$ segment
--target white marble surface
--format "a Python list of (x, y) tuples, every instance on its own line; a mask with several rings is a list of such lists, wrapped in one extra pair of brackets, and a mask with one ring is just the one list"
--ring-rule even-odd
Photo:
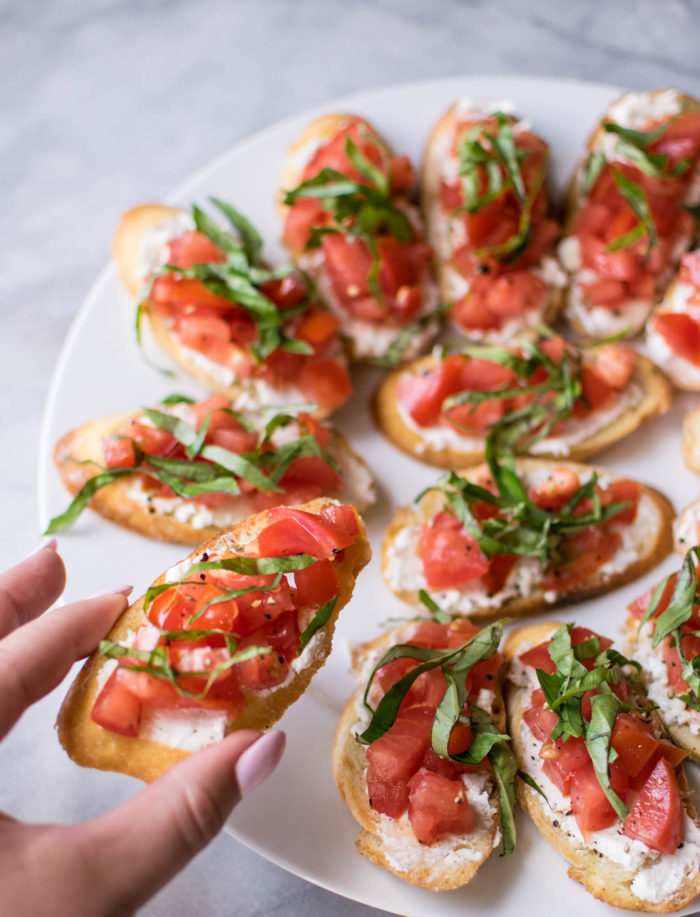
[[(166, 0), (6, 0), (0, 3), (0, 150), (3, 198), (0, 243), (4, 256), (0, 284), (0, 442), (0, 502), (5, 519), (0, 534), (0, 560), (7, 565), (25, 554), (38, 538), (35, 490), (37, 440), (44, 400), (60, 346), (80, 302), (107, 255), (111, 233), (121, 211), (137, 201), (160, 198), (192, 171), (228, 146), (281, 117), (346, 92), (407, 80), (463, 73), (533, 73), (593, 79), (636, 88), (675, 85), (700, 96), (697, 44), (700, 33), (700, 6), (691, 0), (581, 0), (566, 4), (553, 0), (429, 0), (233, 0)], [(142, 911), (148, 915), (367, 915), (380, 913), (333, 896), (275, 868), (228, 837), (221, 837)], [(29, 820), (77, 820), (135, 792), (134, 782), (116, 777), (110, 784), (114, 798), (105, 801), (103, 775), (81, 771), (66, 759), (49, 727), (59, 699), (56, 694), (30, 710), (0, 749), (0, 807)]]

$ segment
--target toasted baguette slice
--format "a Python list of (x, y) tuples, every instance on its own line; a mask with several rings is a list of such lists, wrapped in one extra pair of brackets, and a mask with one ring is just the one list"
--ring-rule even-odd
[[(211, 512), (204, 506), (183, 521), (177, 518), (177, 508), (187, 504), (186, 500), (176, 497), (171, 500), (149, 499), (149, 492), (138, 485), (140, 474), (120, 479), (98, 490), (89, 505), (91, 509), (110, 521), (150, 538), (186, 545), (195, 545), (213, 538), (224, 530), (246, 518), (254, 511), (249, 493), (232, 496), (226, 506)], [(139, 416), (139, 412), (107, 416), (78, 427), (59, 440), (54, 451), (54, 460), (63, 484), (73, 495), (77, 494), (86, 482), (101, 471), (99, 467), (103, 462), (101, 442), (103, 438), (124, 429), (129, 422)], [(333, 429), (326, 449), (337, 460), (345, 482), (342, 492), (331, 495), (342, 502), (353, 504), (360, 512), (375, 501), (375, 488), (368, 466), (352, 449), (342, 433)], [(284, 494), (279, 495), (284, 503)]]
[(631, 656), (642, 665), (641, 677), (645, 685), (649, 700), (657, 706), (657, 712), (664, 725), (665, 729), (675, 744), (687, 750), (692, 760), (700, 765), (700, 712), (692, 710), (681, 700), (673, 695), (668, 683), (662, 645), (652, 648), (652, 630), (648, 622), (640, 628), (640, 620), (630, 614), (626, 623), (626, 640)]
[[(695, 314), (695, 298), (698, 294), (698, 287), (688, 279), (681, 268), (681, 274), (677, 275), (669, 286), (659, 307), (649, 319), (646, 329), (646, 341), (647, 351), (656, 364), (661, 367), (676, 388), (688, 391), (700, 391), (700, 366), (691, 358), (694, 348), (696, 357), (700, 357), (700, 346), (692, 344), (692, 335), (693, 323), (697, 325)], [(673, 349), (660, 329), (663, 321), (668, 324), (674, 322), (689, 322), (689, 328), (682, 324), (675, 330), (683, 336), (685, 345), (690, 349), (683, 356)], [(684, 257), (690, 259), (695, 263), (700, 263), (700, 248)]]
[[(467, 836), (449, 836), (433, 845), (422, 845), (416, 839), (405, 815), (396, 820), (379, 813), (370, 806), (365, 772), (367, 767), (366, 747), (355, 740), (355, 734), (367, 727), (366, 712), (362, 702), (362, 692), (372, 670), (384, 653), (393, 645), (409, 641), (417, 624), (411, 622), (394, 628), (377, 638), (354, 648), (352, 654), (352, 670), (363, 685), (351, 697), (344, 708), (337, 727), (332, 750), (333, 772), (339, 792), (362, 829), (356, 845), (362, 855), (412, 884), (436, 891), (459, 888), (469, 882), (500, 841), (500, 807), (498, 791), (486, 765), (483, 773), (471, 775), (466, 787), (468, 798), (487, 795), (488, 805), (472, 807), (474, 818), (474, 832)], [(502, 697), (498, 688), (491, 712), (499, 729), (505, 730), (505, 714)]]
[[(121, 279), (128, 291), (135, 297), (141, 292), (151, 273), (161, 267), (167, 258), (167, 243), (195, 226), (186, 210), (155, 204), (145, 204), (127, 211), (122, 217), (113, 240), (113, 252)], [(237, 409), (248, 410), (275, 405), (284, 406), (308, 401), (299, 388), (292, 384), (275, 388), (257, 377), (238, 378), (234, 369), (235, 359), (230, 366), (218, 363), (196, 350), (183, 346), (169, 328), (167, 320), (150, 308), (146, 301), (142, 306), (143, 314), (159, 347), (190, 376), (210, 391), (223, 393), (231, 399)], [(347, 360), (339, 343), (335, 350), (326, 355), (344, 366)], [(314, 413), (317, 417), (329, 416), (333, 409), (319, 406)], [(249, 352), (239, 347), (241, 358), (247, 361)]]
[[(614, 907), (653, 913), (667, 913), (676, 911), (690, 904), (700, 892), (700, 875), (696, 860), (700, 863), (700, 849), (690, 863), (684, 862), (680, 849), (675, 855), (663, 854), (644, 858), (641, 864), (630, 866), (617, 862), (588, 844), (579, 841), (564, 830), (562, 815), (552, 809), (543, 797), (523, 781), (518, 782), (518, 796), (520, 803), (544, 838), (569, 861), (568, 876), (580, 883), (596, 898)], [(523, 715), (530, 705), (531, 687), (518, 684), (509, 679), (505, 691), (509, 730), (520, 768), (531, 774), (532, 753), (527, 750), (523, 734)], [(504, 658), (510, 662), (522, 651), (545, 641), (561, 626), (561, 622), (549, 622), (520, 628), (509, 635), (503, 647)], [(686, 846), (696, 845), (700, 828), (696, 812), (689, 798), (689, 792), (682, 766), (676, 770), (687, 818), (686, 824), (695, 836)], [(633, 883), (639, 876), (637, 891), (656, 882), (662, 885), (672, 877), (676, 879), (675, 888), (661, 892), (655, 901), (639, 896), (633, 889)], [(651, 709), (650, 715), (656, 733), (661, 739), (666, 737), (661, 722)], [(640, 706), (648, 706), (642, 693), (632, 700)], [(656, 863), (656, 872), (649, 875)], [(682, 875), (675, 876), (679, 868)]]
[(632, 335), (642, 329), (657, 299), (662, 296), (670, 281), (682, 253), (691, 246), (694, 235), (692, 231), (683, 239), (675, 240), (674, 259), (667, 270), (656, 278), (656, 288), (652, 297), (631, 299), (615, 309), (599, 306), (591, 307), (586, 304), (582, 285), (593, 282), (598, 275), (582, 268), (579, 243), (575, 236), (569, 234), (587, 197), (583, 190), (586, 167), (591, 152), (615, 150), (614, 135), (607, 134), (602, 127), (603, 122), (611, 121), (625, 127), (638, 129), (647, 116), (658, 121), (681, 108), (695, 112), (700, 110), (700, 101), (673, 88), (648, 92), (633, 92), (623, 95), (609, 107), (592, 133), (582, 157), (577, 165), (569, 186), (566, 205), (565, 236), (559, 244), (560, 261), (569, 274), (569, 283), (565, 296), (564, 316), (576, 332), (588, 338), (599, 339), (626, 332)]
[(683, 422), (682, 433), (682, 449), (684, 461), (687, 467), (700, 475), (700, 405), (685, 415)]
[[(411, 359), (425, 351), (440, 331), (441, 319), (431, 316), (438, 305), (438, 291), (430, 269), (423, 272), (420, 283), (421, 293), (421, 305), (414, 319), (403, 324), (389, 317), (386, 321), (370, 321), (353, 317), (339, 301), (324, 262), (324, 256), (320, 250), (296, 252), (290, 248), (291, 259), (311, 276), (323, 300), (339, 319), (351, 359), (358, 361), (371, 361), (384, 357), (405, 328), (411, 335), (395, 358), (403, 360)], [(278, 208), (281, 220), (286, 224), (289, 208), (284, 203), (285, 193), (302, 184), (305, 169), (317, 150), (337, 136), (350, 125), (358, 123), (383, 149), (388, 157), (394, 154), (385, 138), (365, 119), (350, 113), (328, 113), (317, 118), (306, 126), (298, 138), (289, 148), (283, 169), (278, 197)], [(420, 213), (408, 200), (401, 199), (397, 204), (420, 235), (422, 229)]]
[[(628, 388), (615, 397), (619, 402), (618, 412), (612, 415), (606, 406), (602, 407), (600, 426), (583, 427), (584, 435), (579, 439), (582, 420), (573, 418), (555, 437), (543, 439), (535, 445), (537, 456), (553, 458), (561, 457), (579, 461), (587, 459), (628, 435), (643, 424), (666, 412), (670, 407), (671, 389), (664, 376), (649, 359), (638, 354)], [(396, 447), (415, 458), (428, 464), (447, 469), (466, 467), (484, 460), (485, 435), (462, 435), (452, 428), (445, 426), (420, 428), (400, 405), (397, 391), (402, 381), (432, 368), (440, 361), (430, 354), (392, 371), (379, 386), (374, 399), (374, 415), (379, 428)], [(628, 390), (633, 397), (629, 401), (623, 396)], [(585, 422), (593, 421), (594, 415)], [(436, 439), (430, 438), (434, 431)]]
[[(637, 578), (658, 564), (672, 549), (672, 524), (674, 510), (667, 498), (653, 487), (642, 485), (637, 517), (633, 523), (621, 527), (622, 544), (615, 555), (586, 581), (572, 588), (546, 591), (541, 587), (542, 567), (534, 558), (522, 558), (516, 564), (501, 591), (489, 595), (483, 586), (427, 591), (448, 613), (465, 615), (478, 624), (502, 616), (522, 617), (538, 613), (544, 609), (583, 600), (609, 591)], [(385, 582), (399, 599), (420, 608), (419, 590), (427, 588), (415, 547), (418, 529), (443, 508), (444, 497), (439, 490), (431, 490), (414, 506), (399, 508), (385, 533), (382, 545), (382, 569)], [(576, 463), (522, 457), (517, 462), (517, 473), (526, 486), (544, 481), (558, 468), (572, 469), (584, 482), (596, 470), (601, 487), (615, 478), (602, 468)], [(459, 472), (465, 479), (476, 482), (488, 472), (487, 466), (481, 465)], [(615, 563), (618, 556), (624, 559), (621, 563)], [(636, 558), (628, 561), (630, 553)]]
[[(91, 711), (98, 693), (115, 663), (96, 653), (89, 658), (72, 684), (59, 712), (57, 724), (61, 744), (73, 760), (79, 765), (121, 772), (150, 782), (198, 747), (211, 744), (226, 733), (243, 728), (266, 729), (280, 718), (288, 706), (302, 695), (314, 674), (325, 662), (331, 650), (332, 638), (338, 615), (351, 598), (357, 576), (370, 559), (371, 552), (364, 524), (358, 515), (359, 532), (335, 566), (338, 582), (338, 598), (329, 619), (308, 643), (299, 659), (301, 664), (291, 670), (291, 677), (279, 685), (259, 692), (245, 691), (246, 705), (243, 711), (232, 720), (226, 721), (225, 714), (212, 724), (208, 717), (195, 714), (186, 724), (188, 734), (182, 738), (183, 724), (178, 725), (175, 747), (150, 738), (122, 736), (103, 728), (91, 720)], [(201, 545), (176, 566), (192, 564), (213, 554), (235, 553), (258, 536), (268, 523), (270, 515), (267, 511), (250, 517)], [(109, 633), (108, 640), (127, 644), (145, 620), (143, 595), (127, 609)], [(337, 502), (326, 498), (321, 498), (297, 508), (312, 513), (318, 513)], [(157, 585), (166, 581), (167, 571), (152, 584)], [(195, 734), (199, 726), (204, 733), (199, 739)]]
[[(499, 110), (499, 104), (478, 102), (465, 98), (454, 103), (437, 122), (430, 132), (423, 157), (421, 179), (421, 206), (426, 224), (428, 240), (435, 250), (441, 300), (449, 305), (453, 305), (469, 293), (469, 282), (455, 267), (454, 252), (465, 244), (464, 234), (446, 214), (442, 205), (442, 191), (444, 182), (453, 183), (457, 177), (459, 165), (453, 149), (456, 129), (460, 122), (468, 121), (475, 123), (492, 115)], [(522, 314), (507, 316), (496, 329), (465, 328), (456, 323), (457, 330), (473, 339), (506, 343), (524, 329), (540, 323), (553, 321), (560, 309), (566, 276), (559, 267), (553, 249), (550, 254), (544, 255), (536, 267), (547, 285), (547, 295), (535, 307), (526, 309)], [(515, 131), (521, 122), (512, 117)]]

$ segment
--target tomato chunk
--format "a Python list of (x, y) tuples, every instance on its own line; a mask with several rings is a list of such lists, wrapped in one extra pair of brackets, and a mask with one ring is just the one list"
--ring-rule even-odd
[(651, 848), (663, 853), (674, 854), (683, 839), (683, 807), (679, 787), (672, 768), (664, 758), (660, 758), (639, 792), (627, 818), (624, 823), (623, 831), (628, 837), (639, 840)]
[(91, 719), (98, 725), (112, 732), (129, 737), (138, 737), (141, 713), (141, 700), (130, 691), (122, 676), (125, 670), (117, 668), (109, 677), (99, 694), (91, 711)]
[(418, 544), (417, 552), (422, 561), (427, 583), (430, 588), (447, 588), (463, 585), (476, 580), (488, 570), (489, 562), (481, 551), (477, 542), (461, 525), (455, 518), (444, 512), (439, 514), (431, 523), (424, 523), (421, 527)]
[(410, 822), (417, 839), (424, 844), (431, 844), (442, 835), (448, 833), (463, 835), (471, 833), (473, 829), (473, 817), (462, 780), (451, 780), (438, 774), (420, 769), (411, 780), (408, 786), (409, 797), (408, 812)]

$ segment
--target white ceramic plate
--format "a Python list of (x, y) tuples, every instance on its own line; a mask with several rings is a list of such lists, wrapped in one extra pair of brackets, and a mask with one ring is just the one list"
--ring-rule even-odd
[[(382, 533), (397, 506), (408, 502), (439, 473), (395, 451), (373, 428), (368, 398), (381, 377), (379, 370), (356, 370), (356, 394), (336, 420), (371, 466), (378, 482), (379, 502), (366, 516), (376, 558), (360, 578), (353, 600), (340, 616), (334, 652), (303, 698), (282, 719), (290, 741), (283, 763), (272, 779), (234, 814), (228, 830), (243, 843), (289, 871), (348, 898), (410, 917), (465, 914), (535, 917), (545, 908), (574, 917), (610, 914), (610, 908), (594, 900), (566, 875), (566, 862), (543, 841), (525, 816), (518, 818), (518, 849), (508, 860), (493, 855), (467, 888), (439, 895), (412, 887), (362, 858), (353, 845), (359, 829), (336, 792), (331, 773), (330, 750), (336, 719), (353, 685), (348, 673), (349, 644), (376, 636), (382, 621), (407, 612), (385, 587), (380, 575), (379, 552)], [(552, 144), (554, 185), (560, 194), (593, 125), (620, 90), (607, 86), (560, 80), (491, 77), (450, 79), (405, 85), (351, 96), (289, 119), (234, 147), (184, 184), (168, 200), (185, 206), (212, 193), (236, 204), (262, 231), (270, 258), (280, 255), (280, 227), (274, 208), (274, 195), (287, 146), (311, 118), (324, 111), (351, 111), (370, 118), (396, 149), (418, 160), (430, 127), (456, 97), (466, 95), (488, 99), (513, 99), (519, 112)], [(70, 428), (101, 415), (154, 403), (173, 389), (199, 394), (197, 386), (183, 377), (174, 382), (152, 370), (139, 355), (133, 332), (133, 308), (111, 264), (100, 275), (81, 308), (63, 348), (48, 399), (40, 455), (40, 507), (42, 526), (68, 503), (51, 462), (52, 444)], [(62, 538), (62, 551), (71, 573), (68, 600), (88, 594), (108, 582), (132, 582), (142, 592), (159, 573), (185, 553), (182, 548), (159, 544), (130, 534), (86, 511), (72, 533)], [(679, 508), (698, 496), (698, 479), (681, 464), (679, 422), (694, 399), (680, 395), (669, 415), (603, 454), (599, 460), (615, 471), (659, 486)], [(646, 579), (607, 596), (560, 612), (559, 619), (577, 620), (619, 639), (627, 603), (677, 562), (672, 558)]]

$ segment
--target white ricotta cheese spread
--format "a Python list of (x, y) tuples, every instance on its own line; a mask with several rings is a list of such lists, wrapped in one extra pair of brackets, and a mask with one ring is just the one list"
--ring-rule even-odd
[[(647, 326), (647, 348), (649, 355), (654, 362), (659, 365), (674, 383), (680, 388), (688, 390), (700, 390), (700, 367), (680, 356), (669, 346), (663, 336), (654, 330), (653, 318)], [(690, 299), (697, 293), (694, 286), (690, 284), (675, 282), (664, 300), (658, 314), (662, 312), (687, 312)]]
[(677, 544), (683, 552), (687, 551), (690, 547), (695, 546), (699, 543), (698, 532), (698, 523), (700, 523), (700, 501), (695, 501), (683, 510), (675, 520), (673, 525), (674, 537)]
[(659, 646), (655, 651), (652, 647), (653, 623), (647, 621), (637, 636), (633, 656), (642, 666), (649, 677), (646, 681), (647, 695), (652, 702), (657, 705), (664, 722), (687, 727), (694, 736), (700, 735), (700, 712), (691, 709), (675, 695), (669, 683), (667, 668)]
[(139, 278), (144, 282), (168, 261), (168, 244), (174, 239), (195, 228), (191, 215), (183, 210), (164, 218), (161, 222), (144, 234), (139, 248), (136, 271)]

